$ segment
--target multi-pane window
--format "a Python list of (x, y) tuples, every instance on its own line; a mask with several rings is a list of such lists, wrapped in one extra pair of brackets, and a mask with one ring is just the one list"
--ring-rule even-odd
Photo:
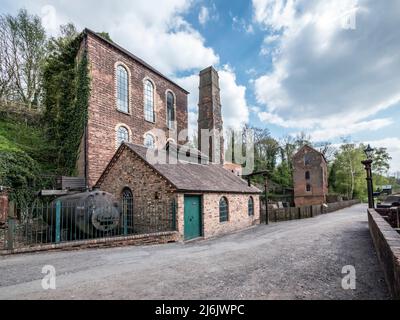
[(129, 133), (128, 129), (122, 126), (118, 128), (117, 133), (117, 147), (118, 147), (124, 142), (129, 142)]
[(151, 149), (155, 147), (155, 142), (154, 137), (150, 134), (146, 134), (144, 144), (147, 148), (151, 148)]
[(250, 216), (254, 216), (254, 201), (253, 197), (250, 197), (248, 201), (248, 215)]
[(219, 206), (219, 210), (220, 222), (227, 222), (229, 218), (229, 213), (228, 202), (226, 198), (224, 197), (223, 196), (220, 200)]
[(175, 111), (174, 106), (175, 102), (174, 99), (174, 95), (170, 92), (168, 92), (167, 95), (167, 122), (168, 128), (173, 129), (174, 129), (175, 115)]
[(117, 68), (117, 106), (120, 111), (128, 113), (129, 111), (129, 86), (128, 73), (124, 66), (119, 65)]
[(147, 80), (145, 82), (144, 92), (145, 100), (145, 120), (152, 122), (155, 122), (154, 103), (154, 87), (151, 81)]
[(312, 189), (310, 184), (307, 184), (306, 189), (307, 192), (311, 192), (311, 188)]

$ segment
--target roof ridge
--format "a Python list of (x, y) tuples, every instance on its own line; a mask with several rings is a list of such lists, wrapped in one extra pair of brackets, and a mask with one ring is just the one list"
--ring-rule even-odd
[(172, 80), (156, 69), (142, 59), (132, 53), (120, 45), (114, 42), (107, 39), (96, 32), (86, 27), (83, 31), (84, 35), (89, 33), (100, 39), (118, 50), (127, 55), (148, 69), (171, 83), (182, 90), (187, 94), (191, 93), (185, 89), (174, 81)]

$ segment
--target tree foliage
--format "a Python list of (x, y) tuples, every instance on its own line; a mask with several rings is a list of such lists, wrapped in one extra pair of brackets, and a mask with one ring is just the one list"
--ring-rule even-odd
[(17, 16), (6, 15), (0, 16), (0, 25), (1, 29), (0, 34), (0, 73), (0, 99), (17, 100), (22, 101), (29, 109), (33, 106), (39, 106), (42, 86), (42, 65), (46, 55), (46, 34), (39, 17), (35, 15), (30, 15), (25, 9), (21, 9)]

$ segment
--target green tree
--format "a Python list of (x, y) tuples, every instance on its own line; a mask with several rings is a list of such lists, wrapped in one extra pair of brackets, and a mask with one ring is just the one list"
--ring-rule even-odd
[(344, 195), (349, 199), (360, 198), (364, 200), (367, 194), (365, 179), (365, 171), (361, 162), (364, 158), (363, 150), (365, 149), (363, 145), (358, 146), (351, 143), (344, 143), (336, 153), (334, 162), (331, 167), (330, 178), (331, 191)]
[(390, 168), (390, 160), (392, 159), (388, 152), (387, 153), (387, 148), (379, 148), (374, 151), (373, 162), (374, 182), (375, 186), (380, 186), (387, 183), (388, 179), (385, 179), (384, 174), (385, 176)]

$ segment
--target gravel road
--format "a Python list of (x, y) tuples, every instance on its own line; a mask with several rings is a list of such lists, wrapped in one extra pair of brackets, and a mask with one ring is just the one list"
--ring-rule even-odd
[[(143, 247), (131, 247), (19, 255), (0, 258), (0, 299), (308, 299), (388, 299), (388, 293), (368, 229), (366, 207), (359, 205), (338, 212), (310, 219), (273, 224), (269, 226), (261, 225), (245, 231), (211, 240), (190, 243)], [(56, 290), (42, 290), (41, 283), (43, 276), (41, 272), (44, 265), (53, 265), (56, 270)], [(352, 265), (356, 270), (356, 290), (342, 290), (342, 267)]]

